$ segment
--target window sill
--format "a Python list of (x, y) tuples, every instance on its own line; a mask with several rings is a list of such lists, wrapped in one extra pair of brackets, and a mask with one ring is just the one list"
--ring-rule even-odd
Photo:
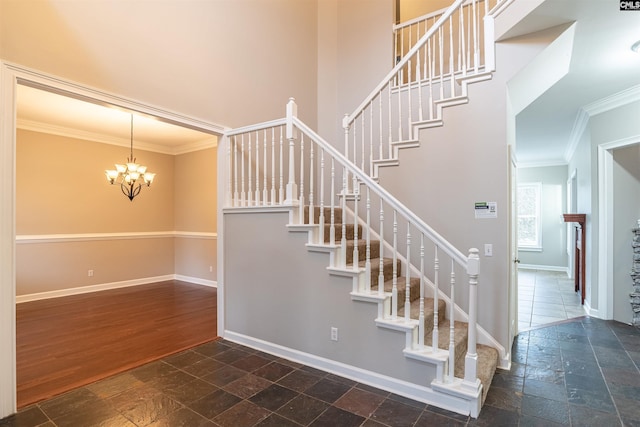
[(542, 252), (544, 248), (540, 247), (518, 247), (518, 251), (529, 252)]

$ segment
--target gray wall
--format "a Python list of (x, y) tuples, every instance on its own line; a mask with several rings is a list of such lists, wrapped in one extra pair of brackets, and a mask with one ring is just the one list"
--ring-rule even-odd
[(634, 235), (631, 230), (638, 227), (637, 221), (640, 217), (640, 143), (627, 147), (613, 150), (614, 168), (613, 172), (614, 186), (613, 200), (614, 206), (614, 232), (613, 241), (614, 249), (613, 284), (614, 288), (613, 315), (614, 320), (631, 324), (633, 318), (628, 294), (633, 291), (632, 282), (629, 274), (633, 260), (633, 254), (631, 242)]
[(535, 251), (519, 250), (519, 258), (522, 264), (547, 267), (553, 270), (567, 268), (568, 262), (566, 236), (566, 226), (562, 218), (562, 213), (566, 211), (567, 171), (567, 166), (551, 166), (547, 167), (538, 167), (518, 168), (518, 184), (542, 182), (541, 207), (542, 251)]
[[(636, 138), (640, 135), (640, 100), (622, 105), (619, 105), (607, 111), (593, 115), (590, 119), (588, 128), (570, 164), (570, 172), (574, 163), (578, 169), (578, 207), (579, 213), (587, 213), (587, 259), (586, 263), (587, 273), (586, 283), (587, 297), (592, 308), (600, 308), (598, 295), (599, 285), (606, 286), (611, 284), (598, 284), (598, 253), (599, 241), (598, 214), (599, 200), (598, 196), (597, 151), (599, 145)], [(614, 203), (614, 216), (623, 215), (624, 205), (619, 205)], [(631, 213), (629, 218), (636, 217), (638, 213)], [(628, 273), (630, 267), (622, 267)], [(614, 268), (618, 268), (614, 261)], [(615, 248), (614, 254), (618, 252)]]
[[(377, 316), (377, 305), (351, 301), (352, 282), (350, 278), (330, 276), (327, 270), (330, 255), (306, 251), (307, 233), (287, 231), (288, 212), (271, 213), (225, 213), (223, 234), (234, 237), (225, 240), (225, 291), (226, 315), (225, 330), (335, 361), (421, 385), (428, 385), (435, 374), (435, 370), (404, 356), (405, 334), (377, 328), (374, 321)], [(330, 327), (338, 327), (339, 341), (330, 341)], [(268, 247), (259, 242), (270, 242)]]

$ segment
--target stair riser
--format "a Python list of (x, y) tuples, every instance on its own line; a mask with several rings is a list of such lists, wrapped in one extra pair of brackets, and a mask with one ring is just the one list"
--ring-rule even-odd
[[(355, 236), (355, 228), (354, 224), (347, 224), (345, 228), (346, 228), (346, 240), (354, 240)], [(334, 224), (335, 232), (334, 242), (339, 243), (342, 237), (342, 224)], [(324, 224), (324, 242), (329, 244), (331, 233), (331, 224)], [(363, 236), (363, 231), (362, 226), (358, 225), (358, 237), (360, 240)]]
[[(380, 269), (379, 266), (379, 259), (371, 260), (371, 286), (377, 289)], [(383, 271), (383, 277), (385, 282), (392, 279), (393, 275), (393, 260), (385, 260)], [(399, 260), (397, 262), (397, 275), (401, 275), (401, 264)]]
[[(354, 247), (354, 240), (347, 240), (347, 244), (346, 261), (347, 265), (351, 265), (353, 263)], [(373, 239), (370, 243), (370, 255), (369, 259), (379, 258), (379, 253), (380, 245), (379, 241), (373, 241)], [(362, 241), (359, 241), (357, 247), (358, 245), (358, 261), (366, 261), (366, 242)]]
[[(334, 222), (336, 225), (336, 227), (342, 223), (342, 212), (341, 208), (334, 208)], [(324, 207), (324, 220), (325, 224), (329, 224), (331, 217), (331, 207)], [(314, 207), (314, 224), (319, 224), (319, 221), (321, 209), (318, 207)], [(304, 211), (304, 223), (307, 224), (309, 223), (309, 206), (305, 206)]]

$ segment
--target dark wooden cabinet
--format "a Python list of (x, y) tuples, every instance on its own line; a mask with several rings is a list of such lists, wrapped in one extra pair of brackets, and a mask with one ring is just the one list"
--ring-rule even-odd
[(581, 303), (584, 304), (585, 296), (585, 247), (586, 241), (585, 236), (586, 230), (585, 228), (586, 214), (563, 214), (564, 222), (576, 223), (575, 228), (576, 228), (574, 248), (574, 270), (575, 290), (576, 292), (580, 291), (581, 299)]

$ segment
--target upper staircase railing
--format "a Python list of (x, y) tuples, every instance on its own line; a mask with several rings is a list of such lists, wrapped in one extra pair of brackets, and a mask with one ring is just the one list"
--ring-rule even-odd
[(395, 27), (396, 41), (396, 65), (354, 111), (343, 118), (344, 138), (344, 153), (347, 158), (370, 176), (377, 180), (379, 166), (398, 165), (398, 150), (403, 147), (417, 146), (419, 129), (442, 125), (442, 111), (444, 107), (467, 102), (467, 85), (472, 82), (490, 78), (495, 66), (492, 12), (510, 0), (456, 0), (449, 8)]
[[(407, 351), (446, 361), (448, 368), (440, 371), (435, 381), (440, 384), (463, 387), (467, 390), (478, 391), (476, 341), (476, 290), (479, 262), (478, 249), (471, 249), (469, 257), (463, 254), (341, 153), (296, 117), (296, 105), (292, 98), (287, 105), (287, 118), (232, 130), (226, 133), (222, 146), (226, 148), (225, 209), (263, 208), (286, 206), (292, 208), (290, 223), (308, 227), (313, 236), (309, 245), (335, 251), (330, 268), (357, 275), (358, 279), (352, 294), (372, 298), (391, 299), (379, 321), (416, 328), (417, 334)], [(456, 354), (454, 342), (454, 321), (456, 317), (456, 296), (462, 301), (460, 305), (468, 314), (468, 337), (466, 348), (464, 379), (456, 379), (454, 373), (455, 361), (464, 355)], [(443, 295), (449, 299), (449, 351), (438, 349), (438, 301)], [(429, 330), (425, 330), (425, 297), (433, 297), (434, 317)], [(468, 292), (456, 290), (457, 278), (464, 274), (469, 276)], [(416, 299), (419, 292), (419, 309), (412, 311), (410, 302)], [(393, 284), (389, 292), (382, 284), (391, 280)], [(412, 279), (419, 279), (419, 286), (412, 285)], [(430, 332), (431, 343), (423, 342)], [(354, 185), (349, 192), (348, 187), (350, 179)], [(400, 284), (400, 269), (404, 276)]]

